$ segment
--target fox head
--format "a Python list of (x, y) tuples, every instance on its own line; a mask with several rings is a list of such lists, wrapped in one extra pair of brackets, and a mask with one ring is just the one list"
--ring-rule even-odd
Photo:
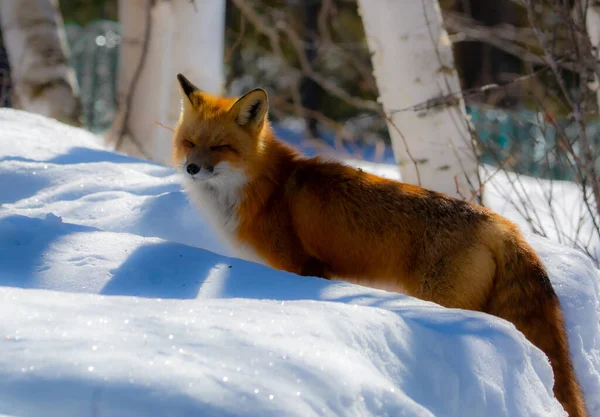
[(263, 89), (255, 89), (238, 98), (216, 97), (200, 90), (180, 73), (177, 77), (182, 97), (182, 105), (180, 117), (173, 139), (175, 164), (186, 178), (195, 182), (204, 182), (223, 181), (229, 178), (248, 178), (262, 148), (266, 131), (269, 129), (267, 117), (268, 107), (268, 97)]

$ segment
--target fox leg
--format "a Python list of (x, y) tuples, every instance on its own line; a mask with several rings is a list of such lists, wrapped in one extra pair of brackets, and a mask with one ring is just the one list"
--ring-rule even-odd
[(314, 257), (310, 257), (309, 259), (305, 261), (300, 270), (298, 274), (304, 276), (310, 276), (322, 278), (327, 279), (331, 279), (331, 275), (329, 269), (325, 263)]

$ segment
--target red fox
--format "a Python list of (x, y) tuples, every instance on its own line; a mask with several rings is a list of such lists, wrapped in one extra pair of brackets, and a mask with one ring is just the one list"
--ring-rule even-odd
[(513, 223), (488, 209), (415, 186), (386, 179), (332, 161), (305, 157), (276, 139), (268, 121), (268, 97), (263, 89), (254, 89), (237, 99), (213, 96), (200, 90), (182, 75), (177, 75), (183, 100), (181, 115), (173, 137), (174, 163), (183, 173), (185, 190), (242, 257), (301, 275), (344, 280), (367, 286), (400, 292), (448, 307), (482, 311), (509, 321), (549, 357), (555, 376), (554, 393), (571, 417), (586, 417), (584, 401), (572, 364), (560, 304), (541, 261)]

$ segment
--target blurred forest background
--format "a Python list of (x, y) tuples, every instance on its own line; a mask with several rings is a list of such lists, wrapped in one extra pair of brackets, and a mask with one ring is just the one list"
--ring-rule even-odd
[[(124, 59), (134, 56), (152, 70), (170, 57), (165, 53), (163, 60), (151, 57), (166, 33), (177, 32), (168, 45), (186, 45), (183, 53), (192, 54), (195, 42), (213, 42), (221, 59), (215, 70), (223, 69), (212, 91), (236, 96), (259, 85), (269, 91), (271, 120), (284, 136), (310, 142), (315, 149), (333, 148), (354, 157), (401, 164), (404, 158), (432, 173), (431, 178), (451, 177), (444, 190), (482, 204), (481, 195), (489, 178), (481, 175), (477, 166), (484, 166), (511, 179), (512, 188), (505, 195), (529, 221), (534, 232), (547, 236), (546, 225), (533, 213), (539, 209), (519, 182), (522, 174), (546, 181), (568, 180), (581, 190), (582, 211), (572, 213), (578, 224), (557, 235), (559, 240), (593, 254), (589, 244), (600, 236), (599, 218), (600, 182), (598, 97), (600, 22), (600, 6), (593, 0), (247, 0), (116, 0), (5, 0), (0, 9), (4, 47), (0, 51), (0, 105), (28, 109), (15, 90), (24, 79), (15, 73), (7, 32), (11, 22), (8, 3), (22, 10), (45, 1), (55, 9), (59, 28), (64, 27), (64, 56), (76, 79), (69, 81), (77, 104), (56, 118), (106, 136), (116, 150), (152, 159), (152, 153), (163, 153), (161, 146), (149, 152), (142, 141), (160, 131), (162, 142), (175, 117), (153, 113), (136, 135), (136, 126), (128, 126), (135, 100), (121, 88), (125, 78), (133, 86), (137, 77), (148, 93), (159, 88), (159, 77), (155, 75), (156, 87), (148, 80), (144, 85), (142, 65), (131, 65), (128, 73), (123, 76)], [(407, 102), (398, 107), (390, 94), (379, 90), (396, 82), (418, 84), (419, 80), (404, 80), (405, 69), (419, 55), (400, 55), (396, 72), (376, 59), (383, 50), (389, 57), (400, 42), (391, 36), (378, 47), (372, 35), (378, 30), (401, 30), (393, 27), (377, 28), (378, 19), (396, 12), (398, 28), (419, 21), (422, 8), (427, 27), (415, 27), (435, 34), (438, 55), (446, 42), (452, 57), (434, 71), (457, 77), (461, 88), (444, 90), (440, 95)], [(456, 106), (463, 140), (476, 156), (475, 168), (463, 167), (464, 171), (477, 170), (477, 181), (470, 181), (466, 193), (443, 163), (432, 171), (423, 157), (411, 155), (409, 148), (419, 146), (403, 128), (401, 114), (415, 113), (415, 121)], [(186, 20), (216, 7), (215, 17), (222, 11), (222, 27), (213, 22)], [(437, 136), (448, 128), (431, 121), (430, 136)], [(417, 167), (417, 176), (429, 188), (437, 189)], [(144, 36), (129, 41), (125, 31), (135, 30)], [(546, 192), (548, 209), (552, 210), (553, 192)], [(196, 68), (211, 63), (196, 58)], [(175, 72), (171, 71), (167, 81), (175, 85)], [(145, 102), (161, 101), (151, 96), (144, 96)], [(128, 41), (133, 52), (123, 54)], [(410, 183), (411, 176), (403, 171), (403, 179)], [(172, 22), (160, 18), (171, 12)], [(216, 37), (207, 39), (209, 26)], [(154, 35), (159, 41), (148, 43)]]

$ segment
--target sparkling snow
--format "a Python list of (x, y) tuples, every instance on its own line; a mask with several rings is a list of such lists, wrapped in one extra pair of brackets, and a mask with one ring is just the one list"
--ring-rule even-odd
[[(105, 151), (95, 136), (39, 116), (4, 108), (0, 113), (0, 338), (0, 415), (27, 416), (501, 416), (561, 416), (565, 414), (552, 394), (553, 376), (546, 357), (507, 322), (481, 313), (448, 309), (405, 296), (344, 283), (301, 277), (230, 257), (196, 210), (190, 207), (172, 169)], [(600, 416), (600, 385), (599, 272), (583, 254), (532, 235), (527, 236), (545, 262), (564, 308), (576, 369), (592, 416)], [(394, 167), (352, 161), (353, 165), (394, 177)]]

